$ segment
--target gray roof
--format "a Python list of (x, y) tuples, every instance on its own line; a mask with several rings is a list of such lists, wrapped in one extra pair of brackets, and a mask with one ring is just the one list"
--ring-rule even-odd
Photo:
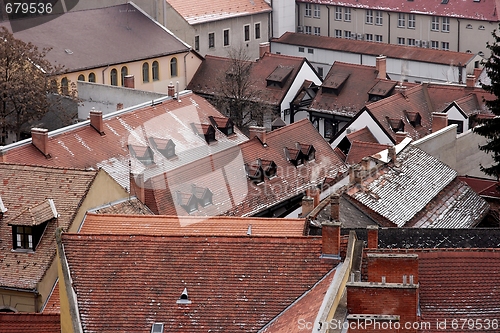
[[(153, 20), (134, 5), (130, 3), (110, 7), (88, 10), (69, 12), (43, 24), (28, 29), (15, 32), (13, 36), (26, 42), (31, 42), (39, 48), (52, 48), (46, 58), (54, 65), (64, 65), (66, 70), (70, 72), (146, 59), (188, 51), (189, 47), (170, 32)], [(30, 20), (25, 20), (28, 25)]]

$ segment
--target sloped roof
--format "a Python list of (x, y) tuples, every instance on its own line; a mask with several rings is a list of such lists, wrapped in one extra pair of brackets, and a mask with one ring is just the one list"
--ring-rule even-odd
[[(330, 50), (338, 50), (338, 51), (377, 56), (384, 55), (388, 58), (401, 59), (409, 59), (416, 61), (454, 66), (467, 64), (477, 55), (466, 53), (405, 46), (374, 42), (365, 41), (351, 40), (340, 38), (334, 38), (326, 36), (319, 36), (300, 33), (286, 32), (279, 38), (271, 40), (272, 42), (286, 44)], [(409, 4), (414, 2), (405, 2)], [(329, 5), (333, 5), (330, 1)]]
[[(49, 133), (48, 150), (52, 158), (48, 159), (35, 147), (31, 143), (30, 139), (0, 148), (3, 161), (28, 164), (78, 168), (103, 168), (121, 185), (125, 188), (129, 188), (129, 175), (131, 170), (137, 174), (147, 168), (135, 158), (130, 166), (130, 153), (128, 145), (136, 147), (151, 147), (154, 157), (155, 165), (159, 165), (166, 170), (183, 165), (208, 154), (234, 146), (249, 139), (238, 129), (234, 129), (235, 134), (227, 136), (217, 129), (215, 135), (218, 144), (208, 146), (205, 140), (195, 134), (189, 123), (193, 122), (210, 124), (208, 116), (222, 116), (210, 103), (203, 98), (189, 92), (180, 95), (181, 101), (170, 98), (163, 99), (161, 104), (133, 107), (119, 111), (103, 116), (104, 135), (100, 135), (87, 121), (55, 131)], [(150, 137), (164, 139), (172, 139), (175, 144), (177, 158), (168, 160), (150, 142)]]
[(460, 180), (466, 183), (477, 193), (484, 196), (488, 196), (498, 198), (500, 198), (499, 182), (495, 180), (490, 179), (480, 178), (469, 176), (459, 176)]
[(125, 199), (102, 206), (91, 210), (94, 214), (123, 214), (146, 215), (151, 215), (153, 214), (149, 208), (143, 203), (135, 197), (132, 197)]
[(346, 136), (351, 143), (355, 141), (373, 143), (378, 143), (377, 139), (375, 138), (369, 128), (365, 126), (365, 127), (362, 128), (353, 132), (346, 134)]
[(248, 16), (254, 14), (270, 12), (272, 9), (268, 2), (264, 0), (212, 0), (207, 1), (193, 0), (188, 1), (176, 0), (166, 0), (188, 23), (192, 25), (243, 16)]
[(47, 199), (31, 207), (29, 207), (24, 210), (17, 216), (12, 219), (10, 223), (11, 225), (24, 226), (36, 226), (44, 223), (59, 216), (53, 205), (53, 200), (51, 203), (51, 199)]
[[(0, 189), (0, 195), (5, 206), (8, 210), (0, 220), (0, 286), (31, 290), (35, 288), (56, 255), (55, 240), (54, 234), (57, 226), (67, 229), (72, 221), (75, 214), (96, 176), (99, 171), (90, 171), (49, 167), (8, 164), (0, 164), (0, 181), (3, 185)], [(28, 207), (45, 202), (48, 199), (53, 199), (55, 207), (60, 215), (58, 219), (48, 223), (44, 234), (34, 252), (20, 252), (12, 251), (12, 227), (8, 224), (15, 224), (15, 219)]]
[(450, 0), (445, 3), (438, 1), (427, 0), (414, 2), (412, 1), (384, 0), (380, 0), (375, 3), (369, 0), (348, 0), (344, 1), (332, 0), (298, 0), (298, 2), (326, 4), (324, 5), (352, 7), (353, 8), (381, 10), (388, 11), (425, 14), (435, 16), (445, 16), (468, 19), (488, 21), (498, 21), (498, 17), (497, 8), (500, 7), (497, 0), (485, 2)]
[(57, 280), (54, 286), (52, 291), (46, 301), (46, 302), (43, 307), (41, 312), (44, 313), (55, 313), (60, 314), (60, 300), (59, 285), (59, 281)]
[[(348, 171), (344, 163), (307, 119), (304, 119), (266, 134), (265, 145), (256, 137), (236, 146), (202, 158), (180, 168), (165, 172), (146, 172), (144, 176), (146, 193), (146, 203), (155, 213), (167, 215), (188, 215), (175, 199), (177, 191), (190, 194), (193, 185), (209, 189), (213, 193), (212, 204), (204, 207), (199, 206), (194, 215), (201, 216), (231, 215), (238, 216), (252, 216), (266, 209), (303, 193), (309, 187), (321, 184), (326, 177), (334, 178)], [(276, 175), (259, 184), (255, 184), (247, 178), (245, 164), (252, 165), (258, 160), (273, 161), (277, 167)], [(315, 159), (297, 167), (287, 160), (284, 148), (295, 149), (297, 144), (312, 145), (315, 150)]]
[[(91, 331), (130, 330), (137, 332), (150, 332), (153, 322), (165, 323), (164, 330), (170, 332), (179, 332), (203, 330), (235, 332), (243, 329), (247, 332), (256, 332), (314, 285), (334, 267), (333, 262), (328, 263), (321, 259), (321, 239), (316, 237), (172, 237), (63, 234), (62, 241), (76, 296), (82, 326)], [(186, 287), (190, 304), (176, 304)], [(130, 291), (126, 298), (122, 297), (124, 289)]]
[(0, 313), (0, 332), (5, 333), (23, 333), (32, 331), (36, 331), (38, 333), (61, 333), (60, 314), (25, 313)]
[(29, 28), (14, 33), (15, 37), (26, 42), (31, 42), (39, 48), (52, 48), (46, 58), (54, 65), (64, 65), (65, 69), (70, 72), (147, 59), (189, 51), (189, 47), (155, 21), (145, 15), (132, 3), (108, 7), (77, 11), (69, 11), (43, 24), (35, 25), (30, 20), (37, 21), (37, 18), (24, 21)]
[(376, 143), (355, 140), (351, 142), (351, 146), (347, 155), (346, 163), (351, 165), (356, 164), (361, 162), (362, 158), (370, 156), (375, 154), (383, 150), (388, 148), (388, 145)]
[(86, 234), (114, 234), (137, 235), (161, 235), (166, 236), (170, 235), (235, 236), (243, 236), (247, 235), (256, 236), (300, 236), (304, 235), (306, 224), (305, 219), (260, 218), (251, 218), (229, 217), (222, 216), (214, 217), (209, 217), (202, 219), (195, 217), (188, 216), (184, 217), (160, 215), (141, 215), (95, 214), (89, 213), (86, 217), (80, 232)]
[[(251, 62), (249, 80), (252, 90), (256, 91), (255, 96), (252, 96), (256, 101), (276, 106), (279, 106), (296, 77), (297, 73), (303, 65), (308, 64), (307, 60), (302, 57), (297, 57), (267, 53), (255, 62)], [(219, 90), (222, 81), (224, 82), (226, 73), (230, 68), (232, 59), (207, 55), (200, 66), (187, 88), (198, 94), (216, 96), (221, 94)], [(284, 81), (282, 87), (268, 86), (266, 78), (278, 69), (280, 73), (283, 70), (291, 71)]]
[(466, 185), (457, 179), (457, 173), (445, 164), (416, 147), (408, 145), (397, 154), (398, 167), (392, 162), (378, 169), (375, 175), (368, 176), (362, 181), (360, 186), (350, 186), (345, 193), (351, 200), (357, 202), (358, 207), (383, 224), (388, 222), (400, 227), (406, 226), (428, 228), (471, 228), (481, 221), (489, 209), (489, 205)]

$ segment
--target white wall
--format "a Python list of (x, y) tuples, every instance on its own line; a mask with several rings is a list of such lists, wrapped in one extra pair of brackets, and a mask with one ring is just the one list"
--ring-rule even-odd
[(287, 31), (291, 31), (295, 32), (295, 5), (295, 0), (273, 0), (271, 1), (273, 9), (272, 18), (272, 38), (278, 38)]
[(461, 121), (463, 122), (463, 132), (465, 132), (469, 130), (469, 123), (468, 118), (465, 118), (463, 114), (459, 111), (455, 105), (454, 105), (446, 112), (448, 116), (448, 120), (452, 120)]

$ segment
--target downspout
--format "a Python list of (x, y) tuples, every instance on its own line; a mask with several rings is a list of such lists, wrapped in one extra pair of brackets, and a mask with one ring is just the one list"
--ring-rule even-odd
[(109, 63), (106, 68), (102, 70), (102, 84), (105, 84), (105, 74), (104, 74), (106, 70), (110, 67)]
[[(268, 17), (269, 22), (268, 27), (268, 41), (275, 37), (274, 34), (274, 27), (273, 23), (274, 17), (274, 12), (273, 7), (274, 9), (273, 0), (271, 0), (271, 11), (269, 14), (269, 19)], [(276, 37), (279, 38), (279, 37), (280, 36)]]
[(460, 40), (461, 36), (460, 35), (461, 31), (460, 29), (461, 27), (460, 22), (461, 24), (460, 19), (457, 18), (458, 28), (458, 32), (457, 37), (458, 35), (457, 42), (457, 52), (460, 52)]
[(297, 15), (297, 26), (300, 26), (301, 25), (300, 20), (300, 4), (296, 2), (296, 7), (297, 7), (296, 11)]
[(330, 17), (330, 8), (327, 4), (326, 6), (328, 15), (327, 14), (328, 20), (328, 25), (327, 29), (328, 33), (327, 36), (330, 37), (331, 37), (330, 28), (331, 28)]
[(391, 27), (390, 14), (389, 12), (387, 13), (388, 17), (388, 44), (391, 44), (391, 36), (390, 31), (391, 33)]
[(184, 55), (184, 74), (186, 82), (185, 83), (186, 87), (182, 90), (186, 90), (184, 89), (187, 88), (188, 83), (187, 72), (187, 64), (186, 57), (190, 54), (191, 50), (192, 52), (191, 47), (188, 52)]
[(166, 27), (167, 25), (166, 7), (166, 0), (162, 0), (163, 4), (163, 26)]

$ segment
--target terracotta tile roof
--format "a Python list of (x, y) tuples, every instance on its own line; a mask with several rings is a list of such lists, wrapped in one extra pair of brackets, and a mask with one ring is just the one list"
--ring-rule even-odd
[[(219, 130), (215, 131), (216, 144), (208, 146), (205, 140), (197, 135), (189, 124), (194, 122), (206, 124), (211, 124), (207, 116), (222, 116), (211, 104), (201, 97), (189, 92), (181, 95), (181, 102), (172, 98), (164, 99), (162, 103), (151, 106), (142, 106), (126, 109), (107, 115), (103, 116), (104, 135), (100, 135), (87, 121), (55, 131), (49, 133), (48, 150), (52, 158), (48, 159), (35, 147), (31, 143), (31, 139), (0, 148), (0, 158), (8, 162), (76, 168), (103, 168), (121, 185), (125, 188), (129, 188), (130, 170), (138, 174), (148, 167), (135, 158), (130, 162), (129, 144), (136, 148), (149, 146), (153, 153), (155, 165), (167, 169), (175, 168), (188, 163), (212, 152), (222, 150), (248, 140), (236, 127), (235, 134), (227, 136)], [(159, 139), (172, 139), (175, 144), (176, 158), (166, 158), (161, 151), (151, 144), (150, 138)]]
[(34, 330), (38, 333), (61, 333), (60, 319), (60, 315), (58, 314), (25, 313), (0, 313), (0, 332), (5, 333), (22, 333), (29, 332)]
[(41, 312), (44, 313), (55, 313), (60, 314), (60, 298), (59, 287), (59, 283), (57, 280), (56, 282), (53, 289), (51, 294), (49, 296)]
[(347, 156), (346, 163), (351, 165), (355, 164), (360, 163), (363, 157), (367, 157), (375, 154), (383, 150), (388, 148), (388, 145), (378, 144), (380, 143), (365, 142), (353, 140)]
[[(318, 36), (300, 33), (286, 32), (279, 38), (271, 40), (272, 42), (309, 47), (320, 49), (335, 50), (339, 50), (346, 52), (376, 56), (384, 55), (389, 58), (400, 59), (410, 59), (423, 62), (449, 65), (452, 64), (466, 64), (473, 60), (475, 56), (474, 54), (459, 52), (438, 50), (423, 48), (365, 41), (351, 40), (340, 38), (335, 38), (324, 36)], [(334, 5), (330, 1), (329, 5)]]
[[(360, 186), (355, 184), (349, 187), (345, 193), (349, 198), (351, 202), (357, 202), (357, 206), (382, 224), (391, 223), (400, 227), (406, 226), (428, 228), (469, 228), (474, 226), (482, 220), (489, 209), (489, 205), (464, 183), (457, 179), (457, 172), (435, 158), (412, 145), (408, 145), (397, 154), (397, 166), (392, 162), (385, 165), (373, 175), (368, 176), (362, 181)], [(397, 146), (401, 147), (406, 141)]]
[(167, 0), (168, 3), (191, 25), (242, 16), (248, 16), (254, 14), (270, 12), (272, 10), (268, 2), (264, 0), (211, 0), (207, 1), (193, 0), (188, 1), (176, 0)]
[[(31, 290), (37, 288), (37, 283), (41, 280), (56, 254), (54, 233), (57, 226), (63, 227), (66, 231), (72, 222), (75, 214), (97, 174), (97, 171), (89, 171), (48, 167), (7, 164), (0, 164), (0, 181), (3, 185), (0, 189), (0, 196), (7, 211), (0, 220), (0, 286)], [(35, 206), (46, 201), (48, 199), (53, 199), (55, 207), (60, 215), (58, 219), (49, 221), (42, 238), (34, 251), (25, 252), (13, 251), (12, 236), (12, 228), (9, 224), (16, 224), (16, 218), (26, 207)]]
[(258, 333), (288, 332), (289, 333), (311, 333), (322, 304), (323, 300), (334, 277), (336, 272), (334, 269), (322, 280), (299, 299), (273, 320), (262, 330)]
[(316, 3), (334, 6), (336, 5), (357, 8), (363, 8), (388, 11), (393, 12), (416, 13), (425, 14), (435, 16), (445, 16), (487, 21), (498, 21), (498, 14), (496, 9), (500, 6), (498, 0), (482, 3), (484, 2), (449, 0), (445, 5), (443, 2), (426, 0), (415, 2), (392, 0), (381, 0), (374, 3), (368, 0), (349, 0), (345, 1), (331, 0), (300, 0), (297, 2)]
[[(286, 200), (302, 194), (308, 187), (321, 184), (325, 177), (335, 178), (347, 170), (344, 163), (308, 120), (304, 119), (266, 134), (265, 145), (256, 137), (224, 151), (199, 159), (189, 165), (164, 173), (144, 174), (146, 194), (146, 204), (156, 213), (166, 215), (188, 215), (188, 210), (179, 203), (179, 194), (191, 194), (193, 185), (209, 189), (213, 195), (211, 204), (206, 206), (198, 205), (198, 209), (191, 215), (206, 216), (226, 215), (243, 216), (252, 216)], [(260, 162), (264, 168), (271, 160), (276, 166), (276, 176), (265, 177), (262, 183), (256, 184), (248, 179), (245, 165), (250, 166)], [(296, 167), (286, 157), (285, 148), (298, 153), (297, 144), (314, 146), (314, 159)]]
[[(89, 331), (119, 331), (150, 332), (152, 324), (156, 322), (163, 323), (165, 332), (179, 332), (203, 330), (235, 332), (241, 330), (248, 332), (256, 332), (314, 285), (334, 267), (333, 263), (327, 263), (321, 259), (321, 239), (316, 237), (172, 237), (63, 234), (62, 240), (72, 279), (83, 327)], [(190, 304), (176, 304), (186, 287)], [(123, 290), (129, 290), (127, 297), (123, 297)]]
[(252, 236), (300, 236), (304, 235), (306, 224), (305, 219), (260, 218), (251, 218), (229, 217), (220, 216), (216, 217), (200, 218), (191, 216), (181, 217), (177, 216), (153, 215), (139, 215), (95, 214), (89, 213), (86, 217), (80, 232), (86, 234), (114, 234), (137, 235), (161, 235), (166, 236), (170, 235), (243, 236), (250, 234)]
[(363, 128), (347, 134), (345, 135), (352, 144), (354, 141), (371, 143), (378, 143), (377, 139), (375, 138), (368, 127), (363, 127)]
[[(432, 102), (435, 112), (443, 112), (448, 107), (451, 102), (456, 101), (459, 105), (465, 109), (469, 110), (477, 107), (482, 113), (485, 108), (483, 99), (490, 100), (494, 98), (494, 96), (480, 88), (470, 88), (451, 85), (429, 84), (428, 83), (427, 88), (428, 95)], [(475, 95), (476, 101), (474, 101), (474, 97)]]
[(474, 177), (470, 176), (459, 176), (459, 179), (467, 184), (477, 193), (481, 195), (491, 197), (500, 198), (500, 191), (498, 187), (499, 183), (494, 180)]
[(153, 214), (149, 208), (143, 203), (135, 197), (134, 197), (105, 205), (91, 210), (91, 212), (98, 214), (122, 214), (145, 215), (151, 215)]
[(336, 61), (332, 66), (321, 86), (328, 89), (319, 89), (311, 104), (308, 108), (311, 110), (353, 117), (364, 106), (369, 103), (371, 95), (376, 95), (380, 98), (386, 97), (392, 95), (397, 82), (396, 81), (377, 79), (378, 73), (374, 66), (368, 66), (344, 63)]
[[(257, 61), (251, 63), (249, 80), (252, 84), (252, 88), (259, 91), (258, 96), (254, 96), (256, 100), (262, 102), (278, 107), (294, 81), (299, 70), (304, 65), (310, 66), (308, 62), (305, 58), (266, 53), (264, 56)], [(216, 95), (220, 94), (219, 89), (222, 78), (229, 71), (231, 64), (231, 59), (207, 55), (189, 84), (187, 88), (198, 94), (205, 95)], [(268, 86), (266, 78), (270, 77), (272, 73), (282, 75), (278, 78), (283, 81), (282, 87)], [(286, 77), (282, 76), (284, 70), (289, 74)]]
[(152, 58), (189, 51), (189, 47), (154, 21), (145, 15), (131, 3), (103, 8), (78, 11), (69, 11), (63, 15), (39, 25), (33, 24), (31, 28), (15, 32), (14, 36), (26, 42), (31, 42), (39, 48), (52, 48), (46, 58), (53, 64), (64, 65), (66, 70), (73, 71), (88, 69)]
[(24, 210), (18, 215), (11, 220), (10, 225), (23, 226), (37, 226), (50, 220), (58, 217), (58, 214), (53, 205), (53, 200), (51, 204), (50, 198), (30, 207), (29, 207)]

